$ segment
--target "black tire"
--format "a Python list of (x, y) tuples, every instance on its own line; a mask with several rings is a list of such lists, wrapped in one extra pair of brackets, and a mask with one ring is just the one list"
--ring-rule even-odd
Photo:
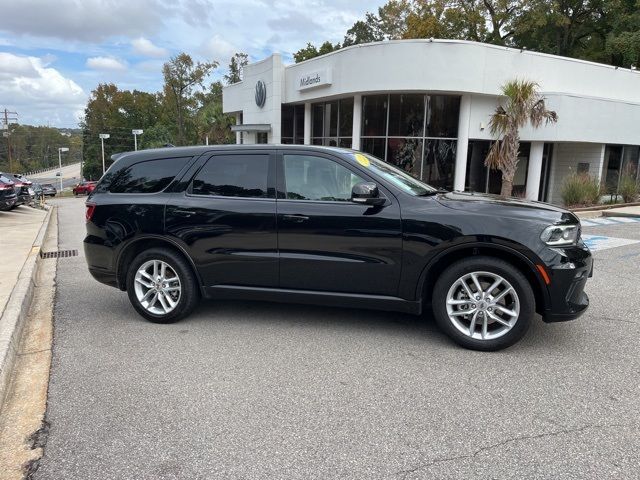
[[(181, 255), (168, 248), (152, 248), (137, 255), (131, 264), (127, 272), (126, 281), (127, 292), (132, 305), (140, 315), (151, 322), (165, 324), (174, 323), (189, 315), (198, 304), (200, 297), (200, 288), (196, 277), (190, 265)], [(178, 277), (180, 281), (181, 289), (180, 295), (177, 305), (168, 314), (156, 314), (147, 310), (138, 299), (135, 289), (135, 277), (138, 270), (144, 263), (152, 260), (159, 260), (168, 264)]]
[[(526, 333), (529, 328), (535, 313), (535, 298), (530, 283), (520, 271), (508, 262), (493, 257), (481, 256), (477, 256), (458, 261), (447, 268), (439, 277), (434, 287), (432, 301), (434, 317), (441, 330), (455, 342), (465, 348), (484, 351), (494, 351), (504, 349), (518, 342)], [(498, 275), (511, 284), (518, 297), (520, 311), (517, 319), (509, 331), (497, 338), (489, 339), (476, 339), (460, 331), (449, 317), (447, 310), (447, 296), (451, 287), (463, 276), (473, 272), (488, 272)]]

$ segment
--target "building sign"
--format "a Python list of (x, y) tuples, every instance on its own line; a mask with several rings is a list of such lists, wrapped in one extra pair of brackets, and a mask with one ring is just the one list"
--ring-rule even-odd
[(259, 80), (256, 84), (255, 91), (255, 101), (257, 106), (261, 108), (264, 106), (266, 99), (267, 94), (266, 91), (266, 85), (263, 80)]
[(298, 77), (296, 86), (298, 90), (302, 91), (314, 88), (331, 85), (331, 69), (324, 69), (321, 70), (303, 74)]

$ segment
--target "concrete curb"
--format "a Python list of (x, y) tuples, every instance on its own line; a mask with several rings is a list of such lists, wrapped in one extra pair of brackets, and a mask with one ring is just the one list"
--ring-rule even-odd
[(0, 319), (0, 407), (3, 403), (11, 380), (11, 376), (19, 345), (37, 281), (38, 268), (40, 263), (40, 251), (50, 224), (50, 220), (55, 208), (50, 208), (47, 213), (34, 242), (31, 250), (23, 266)]
[(616, 217), (639, 218), (640, 218), (640, 213), (622, 212), (609, 211), (605, 211), (604, 213), (603, 211), (603, 217), (613, 218)]

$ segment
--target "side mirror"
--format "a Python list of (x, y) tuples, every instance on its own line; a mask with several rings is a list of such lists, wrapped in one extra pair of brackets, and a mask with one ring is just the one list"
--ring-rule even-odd
[(362, 204), (377, 206), (382, 206), (386, 202), (385, 198), (380, 196), (378, 186), (372, 182), (362, 182), (353, 186), (352, 191), (352, 202)]

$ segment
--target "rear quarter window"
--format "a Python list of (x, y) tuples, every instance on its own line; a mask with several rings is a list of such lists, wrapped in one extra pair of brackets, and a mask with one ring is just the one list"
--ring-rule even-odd
[(168, 186), (185, 164), (192, 157), (180, 157), (178, 158), (169, 158), (145, 161), (137, 163), (126, 168), (119, 173), (110, 183), (109, 188), (109, 192), (114, 193), (153, 193), (160, 192)]

